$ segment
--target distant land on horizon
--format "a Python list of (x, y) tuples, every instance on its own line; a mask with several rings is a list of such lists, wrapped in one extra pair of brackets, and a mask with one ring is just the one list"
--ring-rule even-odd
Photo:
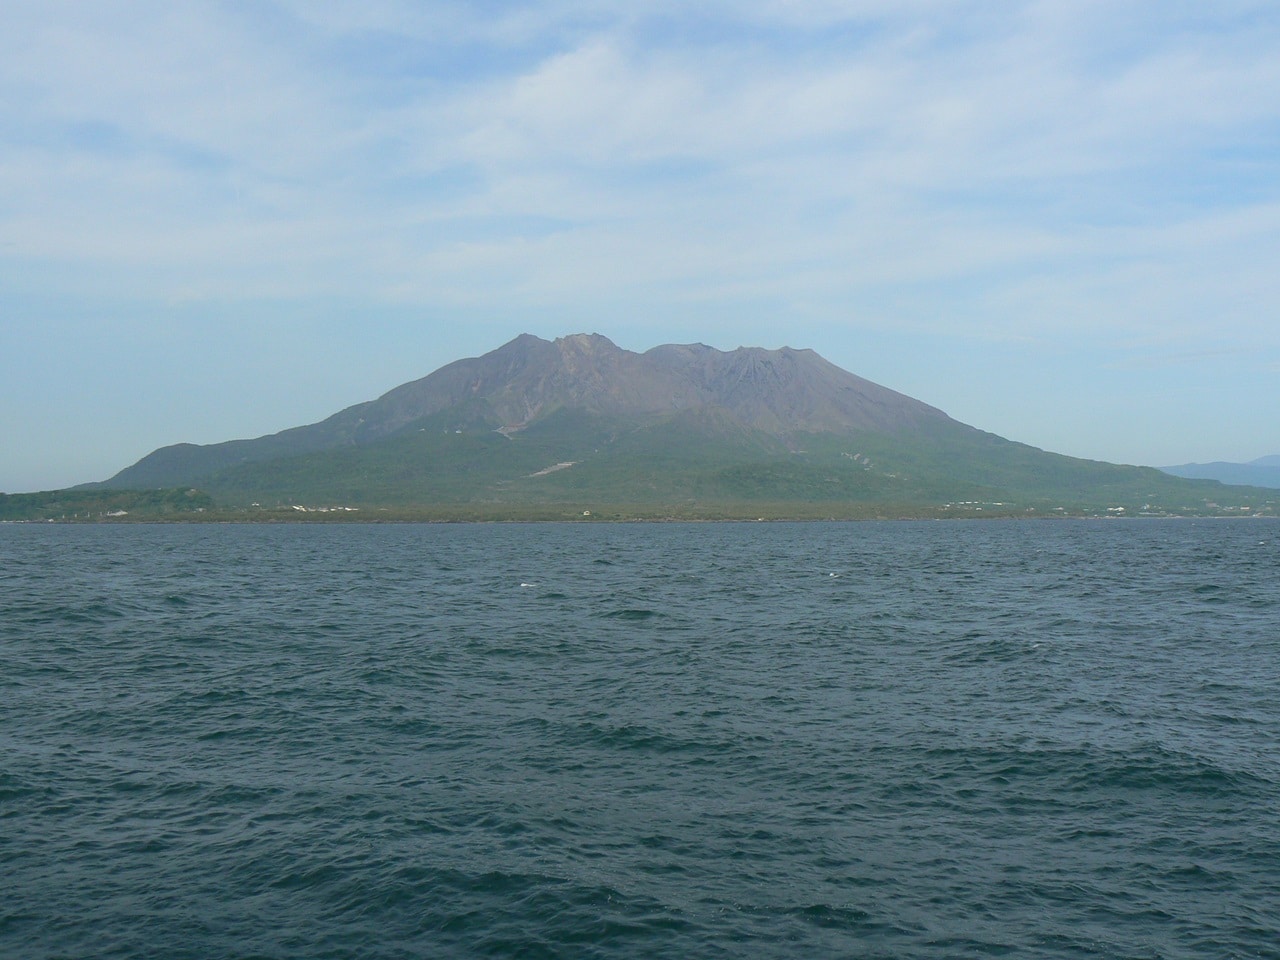
[(1216, 480), (1225, 484), (1280, 489), (1280, 455), (1269, 455), (1244, 463), (1218, 461), (1207, 463), (1189, 463), (1161, 468), (1164, 472), (1184, 478)]
[(810, 350), (745, 347), (725, 352), (700, 344), (667, 344), (636, 354), (597, 334), (576, 334), (549, 341), (525, 334), (482, 356), (462, 359), (319, 422), (252, 439), (161, 447), (105, 481), (47, 494), (13, 495), (0, 504), (0, 516), (92, 516), (99, 497), (99, 517), (187, 511), (243, 518), (325, 514), (362, 519), (401, 517), (475, 519), (959, 516), (1269, 514), (1275, 497), (1267, 490), (1178, 478), (1154, 468), (1110, 464), (1054, 454), (962, 424), (934, 407), (845, 371)]

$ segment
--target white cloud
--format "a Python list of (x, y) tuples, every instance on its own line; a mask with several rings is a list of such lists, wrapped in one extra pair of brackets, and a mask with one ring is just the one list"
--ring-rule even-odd
[(767, 329), (770, 311), (795, 310), (812, 330), (912, 330), (988, 343), (1057, 343), (1104, 335), (1126, 349), (1172, 348), (1204, 336), (1273, 346), (1280, 234), (1276, 88), (1280, 90), (1280, 16), (1271, 4), (1057, 0), (994, 3), (890, 0), (723, 0), (694, 6), (669, 0), (624, 8), (579, 0), (536, 3), (288, 2), (253, 5), (58, 2), (0, 3), (0, 268), (24, 297), (171, 303), (302, 303), (320, 299), (441, 314), (629, 316), (678, 316), (707, 330)]

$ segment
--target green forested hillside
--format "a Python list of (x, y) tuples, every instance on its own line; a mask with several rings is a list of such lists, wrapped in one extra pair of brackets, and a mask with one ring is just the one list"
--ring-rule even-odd
[(700, 345), (658, 347), (642, 355), (621, 350), (603, 337), (579, 335), (550, 342), (524, 336), (483, 357), (462, 361), (315, 424), (252, 440), (161, 448), (106, 482), (50, 500), (9, 504), (10, 512), (191, 512), (195, 495), (155, 489), (200, 490), (204, 510), (231, 517), (323, 513), (332, 515), (457, 517), (628, 516), (1133, 515), (1271, 513), (1277, 492), (1176, 478), (1151, 468), (1121, 466), (1056, 455), (973, 429), (926, 405), (838, 369), (811, 351), (742, 349), (725, 353)]
[(183, 516), (194, 517), (214, 508), (214, 502), (207, 492), (185, 488), (143, 491), (71, 489), (19, 494), (0, 494), (0, 521), (61, 520), (149, 519)]
[(505, 436), (476, 412), (435, 414), (380, 442), (239, 465), (201, 478), (202, 487), (224, 508), (319, 506), (410, 509), (462, 504), (496, 514), (537, 505), (664, 507), (677, 514), (721, 511), (728, 505), (752, 514), (751, 504), (785, 504), (844, 505), (885, 506), (943, 513), (1214, 513), (1232, 505), (1264, 513), (1274, 493), (1173, 478), (1153, 469), (1113, 465), (1059, 456), (963, 427), (909, 438), (863, 433), (797, 435), (786, 441), (699, 412), (635, 424), (563, 409), (512, 437)]

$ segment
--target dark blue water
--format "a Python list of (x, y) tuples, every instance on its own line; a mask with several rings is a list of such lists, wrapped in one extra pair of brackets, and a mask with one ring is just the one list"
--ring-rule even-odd
[(1280, 526), (1268, 521), (990, 522), (949, 523), (601, 525), (0, 526), (0, 957), (1071, 957), (1280, 957)]

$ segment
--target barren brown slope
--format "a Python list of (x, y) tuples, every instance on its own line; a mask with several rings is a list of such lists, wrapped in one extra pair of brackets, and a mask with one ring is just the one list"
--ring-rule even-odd
[(700, 344), (659, 346), (642, 354), (622, 349), (600, 334), (579, 334), (548, 341), (526, 334), (482, 356), (455, 361), (420, 379), (395, 388), (375, 400), (349, 407), (321, 422), (254, 439), (201, 446), (181, 444), (159, 449), (110, 479), (104, 486), (137, 488), (193, 484), (230, 467), (378, 442), (429, 416), (452, 409), (470, 409), (471, 414), (510, 436), (556, 412), (567, 409), (612, 418), (644, 421), (702, 408), (747, 428), (782, 438), (812, 432), (870, 432), (893, 435), (945, 423), (960, 427), (939, 410), (837, 368), (811, 350), (744, 348), (726, 352)]

